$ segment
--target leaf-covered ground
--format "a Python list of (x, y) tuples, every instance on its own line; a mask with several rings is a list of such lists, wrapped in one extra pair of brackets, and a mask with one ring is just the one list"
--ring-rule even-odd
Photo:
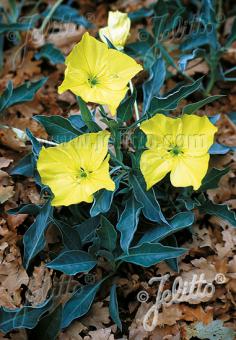
[[(0, 85), (0, 94), (6, 89), (8, 81), (12, 80), (14, 88), (21, 85), (26, 81), (36, 82), (44, 77), (48, 78), (43, 87), (29, 101), (15, 105), (6, 110), (1, 117), (0, 140), (0, 199), (1, 203), (0, 234), (0, 305), (9, 308), (16, 308), (28, 303), (34, 306), (45, 301), (51, 289), (61, 289), (58, 299), (63, 301), (77, 282), (78, 276), (67, 284), (68, 277), (59, 275), (44, 266), (49, 252), (53, 252), (57, 247), (59, 236), (55, 229), (49, 229), (47, 237), (48, 243), (42, 255), (32, 270), (27, 273), (22, 264), (22, 237), (34, 219), (26, 214), (10, 215), (6, 212), (24, 203), (40, 204), (41, 200), (34, 181), (20, 176), (10, 176), (11, 169), (31, 148), (30, 143), (12, 129), (17, 128), (23, 131), (27, 128), (37, 137), (47, 139), (46, 133), (32, 117), (36, 115), (58, 115), (65, 117), (79, 113), (74, 96), (69, 92), (59, 95), (57, 89), (62, 80), (65, 67), (63, 55), (67, 55), (74, 43), (79, 41), (85, 30), (83, 26), (72, 23), (58, 23), (54, 20), (52, 28), (41, 31), (37, 29), (22, 33), (21, 43), (12, 46), (10, 39), (18, 39), (13, 33), (8, 35), (9, 45), (4, 49)], [(179, 236), (182, 241), (181, 245), (189, 249), (188, 255), (181, 258), (179, 265), (181, 278), (191, 281), (193, 275), (204, 273), (208, 282), (214, 282), (216, 289), (213, 297), (208, 302), (200, 298), (190, 303), (180, 303), (161, 310), (157, 328), (152, 332), (145, 331), (142, 325), (142, 319), (156, 297), (157, 287), (148, 285), (149, 279), (159, 274), (163, 275), (170, 272), (170, 278), (165, 288), (170, 288), (177, 273), (172, 272), (165, 263), (146, 269), (130, 265), (117, 277), (120, 314), (123, 321), (123, 332), (118, 331), (108, 314), (109, 293), (105, 286), (87, 316), (73, 323), (59, 335), (58, 340), (97, 340), (128, 339), (135, 340), (148, 339), (152, 340), (204, 338), (208, 333), (208, 339), (233, 339), (232, 332), (236, 330), (236, 229), (224, 220), (210, 215), (199, 215), (192, 229), (192, 234), (186, 230)], [(210, 114), (223, 113), (219, 123), (218, 141), (228, 146), (236, 146), (236, 123), (229, 113), (236, 111), (236, 86), (234, 82), (227, 83), (218, 81), (214, 86), (212, 94), (221, 94), (222, 89), (227, 90), (228, 95), (204, 107), (204, 113)], [(106, 26), (107, 14), (110, 9), (131, 12), (151, 4), (151, 0), (143, 1), (139, 0), (103, 1), (79, 0), (80, 12), (97, 27), (89, 30), (95, 35), (98, 27)], [(236, 209), (236, 162), (235, 153), (230, 152), (214, 158), (214, 166), (218, 168), (230, 167), (230, 171), (222, 178), (218, 189), (209, 190), (208, 194), (217, 203), (227, 203), (232, 209)], [(188, 64), (187, 75), (192, 77), (209, 74), (208, 64), (200, 58)], [(143, 19), (132, 26), (129, 42), (141, 39), (137, 29), (150, 24), (149, 20)], [(225, 64), (236, 65), (236, 44), (234, 43), (223, 57)], [(28, 332), (23, 329), (11, 333), (7, 336), (0, 335), (1, 339), (12, 339), (19, 340), (28, 339)], [(47, 43), (51, 43), (61, 50), (62, 54), (45, 51), (41, 48)], [(143, 290), (150, 294), (147, 302), (140, 303), (136, 295)], [(223, 37), (232, 28), (232, 19), (228, 18), (224, 23)], [(175, 86), (179, 80), (178, 77), (167, 80), (165, 91)], [(217, 273), (223, 273), (226, 279), (221, 284), (214, 281)], [(38, 10), (42, 11), (50, 3), (55, 3), (49, 0), (38, 3)], [(192, 102), (195, 98), (190, 98), (181, 102), (181, 107)], [(134, 80), (140, 85), (145, 74)], [(93, 273), (98, 279), (102, 274), (98, 271)], [(8, 1), (3, 1), (5, 7), (9, 6)], [(215, 332), (219, 337), (212, 338)], [(65, 283), (63, 288), (61, 282)]]

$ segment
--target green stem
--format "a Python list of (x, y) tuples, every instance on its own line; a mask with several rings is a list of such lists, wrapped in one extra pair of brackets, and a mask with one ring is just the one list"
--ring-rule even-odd
[(218, 21), (223, 17), (222, 16), (223, 10), (223, 5), (222, 0), (218, 0), (218, 20), (217, 28), (219, 28), (221, 24), (222, 23)]
[[(134, 108), (136, 119), (136, 121), (139, 121), (140, 117), (138, 109), (137, 101), (135, 100), (134, 104)], [(131, 93), (132, 95), (134, 91), (134, 88), (131, 80), (130, 82), (129, 80), (129, 84)]]
[(48, 23), (51, 18), (53, 14), (57, 8), (63, 1), (64, 0), (57, 0), (53, 6), (51, 8), (48, 14), (43, 21), (41, 27), (40, 26), (40, 31), (43, 32)]
[(120, 260), (119, 260), (116, 266), (116, 272), (120, 266), (120, 265), (124, 263), (124, 261)]
[(121, 162), (122, 162), (123, 158), (123, 155), (121, 151), (121, 147), (120, 143), (115, 143), (114, 146), (117, 160)]
[(124, 164), (123, 163), (123, 162), (117, 159), (114, 155), (110, 149), (109, 152), (111, 157), (111, 161), (112, 160), (116, 163), (120, 165), (124, 170), (128, 170), (129, 172), (130, 168)]
[(40, 6), (43, 0), (38, 0), (37, 2), (31, 10), (30, 9), (29, 16), (32, 15), (36, 14), (35, 13), (35, 11), (36, 13), (39, 6), (39, 4)]
[(215, 78), (215, 73), (214, 69), (211, 69), (211, 72), (210, 79), (207, 85), (206, 91), (206, 95), (209, 95), (214, 85), (216, 79)]
[(209, 57), (206, 57), (206, 60), (210, 68), (210, 78), (206, 88), (205, 94), (206, 94), (207, 97), (210, 94), (212, 89), (214, 85), (216, 80), (216, 76), (217, 66), (219, 61), (219, 57), (215, 50), (212, 48), (211, 47)]

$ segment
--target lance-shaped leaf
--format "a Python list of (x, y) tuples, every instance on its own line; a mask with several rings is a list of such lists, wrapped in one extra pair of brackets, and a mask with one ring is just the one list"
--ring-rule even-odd
[(77, 99), (77, 101), (79, 105), (81, 113), (82, 118), (84, 122), (87, 126), (89, 128), (90, 132), (97, 132), (101, 130), (101, 129), (98, 124), (94, 121), (93, 117), (85, 102), (83, 101), (81, 97), (78, 96)]
[(60, 330), (62, 315), (62, 305), (60, 305), (51, 313), (49, 313), (41, 319), (37, 325), (33, 330), (30, 335), (34, 340), (56, 340)]
[[(165, 245), (174, 247), (178, 247), (178, 244), (175, 236), (174, 235), (170, 235), (162, 241), (162, 244)], [(179, 272), (178, 259), (179, 258), (170, 258), (172, 259), (168, 259), (165, 261), (170, 268), (175, 272)]]
[(215, 54), (219, 47), (219, 43), (217, 39), (217, 30), (218, 22), (215, 3), (211, 0), (204, 0), (201, 4), (201, 9), (199, 13), (199, 18), (203, 29), (197, 30), (198, 31), (193, 31), (186, 35), (186, 38), (181, 46), (181, 50), (190, 50), (206, 44), (211, 46)]
[(36, 307), (29, 306), (25, 306), (21, 308), (13, 309), (7, 309), (3, 307), (0, 307), (0, 329), (3, 333), (7, 333), (14, 329), (20, 329), (24, 328), (31, 329), (35, 327), (38, 322), (38, 321), (43, 314), (47, 311), (48, 311), (52, 304), (52, 300), (46, 300), (43, 304), (35, 306)]
[(116, 324), (121, 331), (122, 331), (122, 326), (121, 321), (119, 315), (118, 303), (117, 299), (116, 286), (117, 285), (113, 284), (110, 291), (110, 296), (109, 309), (110, 315), (112, 319)]
[(205, 105), (210, 103), (223, 97), (225, 96), (223, 95), (213, 95), (215, 96), (211, 96), (199, 101), (198, 102), (189, 104), (184, 107), (182, 112), (185, 114), (192, 114), (199, 110), (201, 108), (205, 106)]
[(159, 223), (163, 223), (168, 225), (168, 223), (164, 216), (162, 212), (159, 204), (155, 196), (154, 190), (150, 189), (149, 191), (146, 190), (146, 186), (144, 181), (142, 177), (140, 176), (138, 177), (131, 173), (129, 177), (130, 182), (132, 186), (136, 200), (141, 204), (143, 205), (142, 209), (144, 216), (148, 219)]
[(236, 147), (233, 147), (217, 143), (216, 141), (210, 148), (209, 150), (209, 154), (225, 154), (229, 152), (230, 151), (236, 151)]
[(58, 143), (66, 142), (74, 138), (78, 137), (81, 133), (82, 132), (76, 129), (75, 129), (69, 120), (60, 116), (52, 116), (36, 115), (38, 116), (34, 116), (34, 119), (42, 125), (45, 129), (47, 133), (52, 139)]
[(128, 254), (123, 254), (115, 260), (120, 260), (138, 265), (145, 267), (148, 267), (158, 263), (164, 260), (175, 258), (184, 254), (187, 250), (183, 248), (179, 248), (164, 246), (162, 244), (158, 243), (144, 243), (142, 245), (130, 248)]
[(155, 97), (152, 99), (148, 113), (152, 115), (159, 112), (164, 110), (165, 111), (172, 110), (176, 109), (180, 101), (185, 98), (192, 93), (198, 90), (201, 86), (201, 82), (202, 78), (201, 78), (189, 85), (185, 85), (181, 87), (176, 90), (173, 90), (168, 96), (164, 97)]
[(11, 215), (24, 214), (36, 215), (39, 214), (41, 207), (40, 205), (32, 204), (22, 204), (16, 208), (10, 209), (6, 212)]
[(44, 205), (36, 218), (34, 222), (26, 232), (24, 235), (23, 239), (24, 249), (24, 261), (23, 261), (25, 268), (28, 268), (28, 266), (32, 258), (38, 254), (44, 247), (46, 242), (45, 241), (45, 232), (50, 220), (50, 214), (52, 213), (51, 200), (49, 199)]
[(227, 221), (234, 227), (236, 227), (236, 215), (233, 211), (229, 209), (228, 205), (220, 204), (216, 204), (210, 201), (211, 200), (206, 200), (199, 208), (200, 212), (208, 214), (217, 216)]
[(83, 245), (87, 243), (92, 242), (95, 234), (96, 230), (100, 223), (100, 216), (96, 216), (86, 220), (80, 224), (73, 226), (73, 227), (78, 233), (80, 237), (81, 241)]
[(39, 154), (42, 148), (42, 146), (38, 140), (36, 138), (31, 132), (28, 128), (26, 128), (26, 132), (27, 136), (29, 139), (32, 145), (32, 152), (35, 160), (37, 161)]
[(143, 206), (140, 202), (138, 202), (134, 196), (135, 195), (131, 195), (127, 201), (124, 209), (121, 215), (117, 225), (117, 230), (119, 230), (121, 234), (120, 244), (122, 249), (124, 252), (128, 252), (129, 247), (131, 243), (135, 233), (137, 229), (139, 218), (140, 213)]
[(22, 158), (11, 171), (10, 174), (13, 175), (20, 175), (29, 177), (33, 177), (35, 169), (35, 163), (33, 154), (31, 151), (31, 153)]
[(45, 44), (34, 56), (36, 60), (38, 60), (42, 58), (45, 58), (49, 60), (51, 64), (55, 65), (56, 64), (63, 64), (65, 60), (65, 58), (62, 52), (56, 47), (52, 44), (48, 43), (49, 44)]
[(118, 190), (121, 179), (123, 177), (123, 173), (122, 175), (118, 175), (115, 179), (114, 177), (115, 186), (115, 190), (114, 191), (110, 191), (103, 189), (96, 193), (95, 193), (94, 197), (94, 201), (92, 206), (90, 210), (90, 213), (91, 217), (94, 217), (101, 213), (106, 213), (110, 209), (113, 199), (115, 192)]
[(110, 252), (114, 251), (116, 247), (117, 235), (117, 233), (113, 225), (103, 216), (101, 216), (101, 227), (97, 230), (97, 234), (100, 240), (100, 247), (103, 248), (107, 249)]
[(129, 12), (128, 15), (128, 17), (132, 20), (130, 21), (134, 22), (144, 19), (144, 18), (152, 16), (154, 13), (153, 9), (143, 7), (133, 12)]
[(143, 103), (143, 113), (144, 115), (149, 108), (152, 97), (157, 96), (160, 94), (160, 90), (164, 82), (166, 74), (166, 69), (164, 60), (160, 56), (154, 63), (151, 68), (150, 70), (150, 74), (149, 78), (143, 85), (143, 92), (144, 96)]
[(157, 225), (153, 227), (146, 231), (138, 243), (140, 245), (144, 243), (156, 241), (154, 242), (157, 242), (163, 239), (168, 236), (173, 234), (187, 227), (191, 226), (194, 222), (194, 213), (192, 212), (182, 212), (177, 214), (172, 218), (168, 220), (169, 224), (169, 226), (163, 225)]
[(204, 178), (202, 182), (201, 186), (199, 190), (202, 191), (217, 188), (219, 182), (222, 177), (223, 176), (229, 172), (229, 168), (221, 169), (212, 168)]
[(71, 298), (65, 305), (63, 310), (62, 321), (62, 328), (64, 328), (68, 326), (73, 320), (82, 316), (86, 314), (89, 310), (92, 304), (97, 292), (100, 287), (102, 282), (100, 281), (97, 283), (92, 285), (88, 285), (81, 288), (75, 292)]
[[(44, 85), (48, 78), (41, 78), (40, 80), (33, 82), (25, 82), (24, 84), (12, 89), (12, 85), (8, 84), (7, 88), (2, 95), (0, 99), (0, 111), (5, 109), (11, 106), (16, 104), (33, 100), (35, 93)], [(10, 97), (9, 95), (10, 92)]]
[(77, 250), (67, 250), (62, 252), (54, 259), (54, 260), (47, 264), (47, 267), (52, 269), (57, 270), (69, 275), (74, 275), (78, 273), (87, 272), (91, 270), (96, 264), (96, 259), (86, 252), (85, 251)]
[(132, 117), (134, 106), (135, 101), (137, 96), (137, 92), (135, 88), (134, 91), (134, 92), (123, 101), (119, 106), (117, 110), (117, 117), (123, 122), (130, 120)]
[[(75, 23), (75, 24), (80, 26), (81, 25), (85, 27), (86, 28), (91, 28), (93, 25), (83, 16), (79, 14), (78, 10), (68, 5), (59, 5), (53, 12), (51, 18), (53, 20), (59, 21), (60, 22), (71, 23)], [(51, 9), (49, 8), (50, 9), (47, 8), (42, 14), (44, 17), (48, 16)]]
[(81, 248), (81, 243), (80, 236), (77, 230), (71, 226), (61, 221), (55, 220), (53, 217), (52, 221), (54, 225), (58, 228), (61, 234), (63, 243), (65, 248), (69, 250), (80, 250)]

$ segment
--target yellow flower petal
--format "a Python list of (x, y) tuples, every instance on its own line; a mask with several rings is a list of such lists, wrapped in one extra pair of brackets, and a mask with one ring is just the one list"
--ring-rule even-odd
[[(62, 171), (67, 172), (72, 172), (75, 170), (73, 154), (68, 152), (67, 149), (67, 145), (64, 147), (65, 144), (61, 144), (56, 147), (49, 147), (47, 148), (43, 147), (40, 152), (37, 164), (37, 168), (39, 172), (42, 172), (44, 176), (52, 176), (60, 174)], [(48, 174), (47, 171), (50, 166), (51, 170)]]
[(110, 175), (109, 174), (109, 162), (110, 156), (108, 155), (99, 168), (90, 175), (88, 181), (89, 181), (89, 185), (93, 191), (94, 193), (94, 190), (97, 191), (104, 188), (105, 189), (110, 191), (114, 191), (115, 189), (115, 184), (111, 179)]
[(175, 164), (171, 172), (170, 179), (173, 186), (178, 187), (184, 187), (193, 186), (194, 190), (197, 190), (201, 185), (202, 180), (207, 172), (209, 160), (209, 154), (205, 154), (205, 155), (197, 157), (183, 156), (176, 160)]
[(146, 146), (149, 148), (156, 148), (159, 146), (166, 148), (170, 143), (175, 143), (177, 136), (182, 135), (182, 123), (180, 118), (176, 118), (174, 119), (166, 116), (162, 114), (156, 114), (154, 117), (141, 123), (140, 129), (147, 135), (147, 142)]
[(71, 153), (76, 150), (77, 157), (77, 161), (81, 167), (89, 171), (94, 171), (98, 169), (102, 163), (107, 153), (108, 149), (108, 141), (111, 134), (107, 131), (102, 131), (97, 133), (90, 133), (84, 134), (79, 137), (72, 140), (72, 141), (68, 142), (68, 146), (71, 146)]
[(73, 204), (78, 201), (78, 197), (80, 197), (80, 200), (84, 202), (91, 203), (93, 200), (93, 194), (101, 189), (105, 189), (111, 191), (115, 191), (115, 184), (112, 180), (109, 174), (109, 154), (97, 170), (88, 175), (88, 179), (86, 179), (79, 185), (70, 185), (70, 191), (68, 191), (68, 187), (62, 186), (63, 182), (59, 179), (56, 186), (54, 185), (54, 193), (55, 197), (52, 202), (52, 205), (56, 206), (61, 205), (67, 206)]
[(192, 186), (196, 191), (200, 186), (202, 180), (206, 173), (208, 168), (209, 156), (208, 151), (214, 140), (214, 134), (217, 129), (212, 125), (207, 117), (200, 117), (193, 115), (186, 115), (176, 119), (167, 117), (161, 114), (158, 114), (141, 124), (141, 128), (147, 136), (147, 141), (146, 146), (150, 149), (142, 154), (140, 164), (141, 171), (149, 188), (160, 181), (170, 170), (171, 172), (170, 178), (173, 186), (181, 187)]
[(90, 190), (88, 192), (87, 187), (83, 182), (79, 187), (75, 182), (71, 182), (67, 185), (63, 182), (62, 178), (58, 178), (58, 181), (53, 181), (51, 184), (51, 189), (54, 195), (54, 197), (52, 201), (52, 205), (55, 206), (69, 206), (69, 205), (78, 203), (82, 202), (91, 203), (93, 200), (93, 196)]
[(87, 86), (88, 78), (87, 72), (81, 69), (77, 69), (71, 66), (65, 70), (65, 78), (61, 85), (58, 88), (58, 93), (60, 94), (64, 92), (70, 88), (73, 93), (78, 94)]
[(167, 153), (164, 157), (160, 157), (157, 150), (148, 150), (143, 152), (141, 157), (140, 164), (140, 168), (143, 175), (146, 183), (147, 185), (147, 190), (148, 190), (155, 184), (160, 181), (165, 177), (167, 173), (171, 171), (172, 165), (172, 160)]
[[(131, 79), (143, 69), (141, 65), (136, 62), (136, 61), (125, 54), (121, 52), (119, 52), (113, 49), (109, 49), (109, 51), (108, 58), (113, 61), (111, 62), (109, 66), (109, 71), (112, 76), (111, 75), (109, 85), (107, 82), (107, 86), (108, 86), (114, 88), (114, 86), (119, 86), (119, 89), (127, 85), (128, 81)], [(113, 83), (113, 87), (112, 87), (112, 83)]]
[(100, 37), (103, 42), (107, 43), (106, 37), (110, 40), (113, 45), (118, 49), (123, 49), (130, 31), (131, 21), (126, 13), (124, 13), (117, 11), (114, 12), (110, 11), (108, 17), (108, 26), (100, 29), (99, 32)]
[(128, 56), (116, 50), (108, 49), (107, 45), (99, 41), (92, 37), (87, 33), (85, 33), (82, 39), (73, 49), (66, 59), (66, 63), (67, 67), (65, 72), (65, 76), (64, 80), (58, 89), (59, 93), (69, 90), (82, 98), (86, 102), (94, 102), (99, 104), (106, 105), (111, 109), (111, 113), (115, 114), (117, 108), (124, 97), (128, 89), (127, 85), (131, 78), (135, 76), (142, 68), (138, 63)]
[(217, 129), (210, 121), (207, 116), (200, 117), (196, 115), (189, 115), (185, 114), (182, 118), (183, 130), (183, 137), (184, 147), (186, 150), (186, 154), (193, 156), (193, 155), (198, 156), (203, 155), (208, 152), (209, 148), (213, 144), (214, 140), (214, 134), (216, 133)]
[[(117, 90), (107, 89), (105, 90), (101, 89), (98, 95), (103, 96), (104, 96), (104, 104), (106, 104), (108, 107), (112, 115), (115, 115), (116, 113), (117, 108), (124, 97), (128, 89), (128, 87), (126, 87), (121, 90)], [(105, 98), (106, 98), (106, 102), (105, 103)]]
[(106, 131), (102, 131), (97, 133), (91, 133), (82, 135), (66, 143), (61, 144), (55, 147), (44, 148), (41, 150), (37, 164), (37, 168), (43, 184), (48, 185), (54, 194), (52, 205), (56, 206), (61, 205), (68, 205), (83, 202), (91, 203), (93, 199), (93, 194), (97, 191), (103, 188), (114, 191), (115, 185), (110, 176), (109, 171), (109, 157), (106, 157), (108, 150), (108, 141), (110, 133)]
[(66, 65), (71, 66), (75, 69), (80, 69), (84, 70), (89, 73), (100, 73), (103, 67), (100, 66), (105, 63), (102, 62), (104, 58), (107, 58), (108, 50), (107, 45), (103, 43), (91, 36), (86, 32), (83, 36), (81, 41), (75, 45), (71, 52), (66, 59)]

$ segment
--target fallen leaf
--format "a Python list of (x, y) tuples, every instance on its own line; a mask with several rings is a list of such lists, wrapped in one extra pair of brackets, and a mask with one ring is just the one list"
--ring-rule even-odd
[(27, 291), (25, 295), (27, 300), (32, 306), (37, 306), (35, 305), (41, 304), (45, 301), (48, 295), (48, 293), (52, 286), (52, 278), (51, 280), (52, 271), (47, 268), (43, 262), (39, 267), (35, 267), (32, 275), (30, 278)]
[(80, 335), (81, 332), (86, 330), (88, 328), (83, 325), (83, 324), (78, 321), (74, 321), (65, 331), (60, 333), (59, 338), (58, 340), (83, 340), (83, 339)]
[(113, 334), (111, 334), (111, 328), (107, 328), (105, 329), (101, 329), (94, 331), (90, 331), (88, 334), (90, 335), (84, 337), (84, 340), (113, 340), (115, 339)]
[(88, 327), (91, 326), (95, 327), (96, 329), (100, 329), (104, 327), (104, 325), (109, 323), (110, 321), (109, 315), (109, 311), (108, 307), (104, 307), (102, 302), (98, 302), (93, 304), (91, 309), (87, 315), (87, 316), (82, 319), (81, 321), (84, 325)]
[(2, 258), (1, 262), (0, 271), (0, 285), (1, 285), (0, 304), (1, 306), (10, 307), (8, 306), (15, 307), (19, 307), (21, 304), (21, 295), (22, 285), (27, 285), (29, 281), (28, 275), (22, 265), (21, 255), (19, 249), (14, 244), (10, 245), (6, 244), (0, 254)]
[(9, 177), (8, 173), (2, 170), (1, 169), (4, 168), (8, 167), (9, 165), (13, 160), (11, 159), (7, 159), (3, 157), (0, 157), (0, 198), (0, 202), (1, 204), (5, 202), (9, 199), (14, 195), (14, 186), (12, 185), (13, 183), (10, 176)]
[(0, 132), (0, 144), (1, 144), (15, 151), (19, 151), (20, 152), (24, 150), (25, 148), (25, 143), (23, 142), (18, 138), (16, 133), (9, 127), (5, 126), (6, 127), (1, 127)]

